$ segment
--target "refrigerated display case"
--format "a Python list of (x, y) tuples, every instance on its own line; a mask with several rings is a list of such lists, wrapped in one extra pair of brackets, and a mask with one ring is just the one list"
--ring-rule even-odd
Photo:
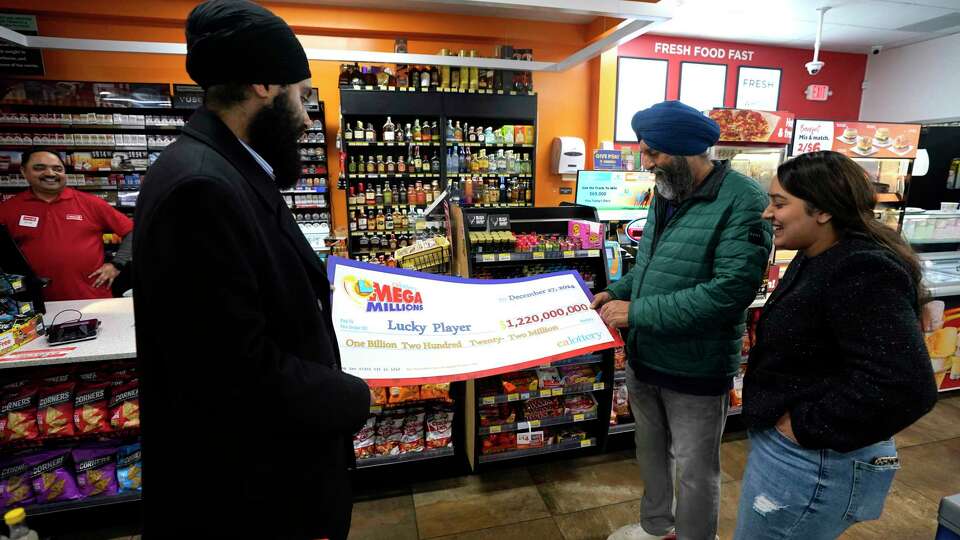
[(739, 109), (713, 109), (708, 115), (720, 125), (721, 133), (720, 142), (713, 148), (711, 158), (719, 160), (729, 160), (732, 169), (757, 180), (765, 191), (775, 176), (778, 166), (786, 159), (788, 146), (792, 139), (795, 115), (789, 112), (781, 111), (774, 112)]

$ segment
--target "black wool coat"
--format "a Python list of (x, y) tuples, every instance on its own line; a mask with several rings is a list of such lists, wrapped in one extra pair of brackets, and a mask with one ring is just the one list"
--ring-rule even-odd
[(145, 179), (136, 210), (134, 298), (142, 412), (144, 532), (147, 538), (214, 538), (346, 538), (352, 506), (347, 468), (353, 464), (352, 437), (369, 415), (369, 391), (364, 380), (342, 373), (330, 312), (330, 286), (323, 267), (302, 234), (274, 182), (216, 114), (200, 108), (153, 166)]

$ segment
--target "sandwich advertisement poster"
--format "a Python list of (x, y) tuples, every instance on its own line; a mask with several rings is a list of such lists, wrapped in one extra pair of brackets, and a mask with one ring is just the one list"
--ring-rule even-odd
[(796, 156), (801, 154), (824, 150), (832, 150), (854, 158), (915, 158), (920, 135), (920, 125), (859, 122), (843, 122), (804, 120), (797, 120), (795, 127), (792, 156)]

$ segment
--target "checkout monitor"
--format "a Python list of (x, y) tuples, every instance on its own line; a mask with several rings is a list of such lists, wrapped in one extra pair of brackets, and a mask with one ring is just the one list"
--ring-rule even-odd
[(629, 221), (646, 216), (653, 197), (654, 177), (652, 173), (631, 171), (592, 171), (582, 170), (578, 172), (575, 203), (596, 208), (599, 221)]

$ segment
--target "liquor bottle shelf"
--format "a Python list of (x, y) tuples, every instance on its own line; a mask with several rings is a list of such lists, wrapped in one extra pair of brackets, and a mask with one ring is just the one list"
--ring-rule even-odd
[(588, 412), (566, 415), (506, 424), (479, 427), (478, 432), (481, 435), (527, 430), (542, 427), (546, 427), (570, 424), (594, 420), (597, 418), (597, 410)]
[(455, 174), (448, 173), (446, 177), (470, 178), (474, 177), (491, 178), (511, 178), (532, 179), (534, 175), (528, 174), (506, 173), (492, 173), (486, 172), (482, 173), (478, 172), (479, 173), (453, 173)]
[(420, 146), (427, 146), (438, 147), (442, 145), (439, 141), (414, 141), (416, 140), (398, 142), (394, 141), (354, 141), (348, 140), (343, 143), (349, 147), (397, 147)]
[(478, 263), (507, 262), (520, 262), (542, 260), (597, 258), (601, 256), (600, 249), (592, 249), (590, 250), (572, 250), (541, 252), (543, 251), (531, 252), (482, 253), (474, 254), (474, 260)]
[(436, 87), (403, 87), (389, 86), (367, 85), (350, 85), (340, 87), (341, 90), (349, 90), (371, 92), (407, 92), (432, 93), (481, 94), (519, 96), (517, 95), (530, 96), (536, 95), (536, 91), (524, 92), (519, 92), (511, 90), (473, 89), (460, 89)]
[(384, 209), (388, 208), (407, 209), (413, 210), (418, 209), (426, 208), (429, 204), (418, 205), (420, 204), (387, 204), (369, 205), (361, 204), (359, 205), (348, 205), (348, 210), (373, 209)]
[(532, 149), (535, 145), (532, 144), (520, 143), (511, 144), (507, 143), (493, 143), (471, 142), (448, 140), (446, 144), (449, 146), (458, 146), (471, 147), (507, 149), (520, 148), (527, 148)]
[(80, 124), (44, 123), (0, 123), (0, 130), (15, 130), (20, 129), (31, 130), (76, 130), (80, 129), (101, 130), (112, 130), (128, 132), (131, 131), (153, 131), (172, 132), (179, 131), (182, 126), (135, 125), (107, 124)]
[(323, 186), (318, 186), (311, 188), (304, 188), (288, 190), (282, 190), (281, 193), (284, 194), (298, 195), (299, 194), (308, 194), (327, 193), (327, 187)]
[(440, 173), (352, 173), (347, 175), (347, 180), (372, 179), (416, 179), (432, 178), (440, 179)]

